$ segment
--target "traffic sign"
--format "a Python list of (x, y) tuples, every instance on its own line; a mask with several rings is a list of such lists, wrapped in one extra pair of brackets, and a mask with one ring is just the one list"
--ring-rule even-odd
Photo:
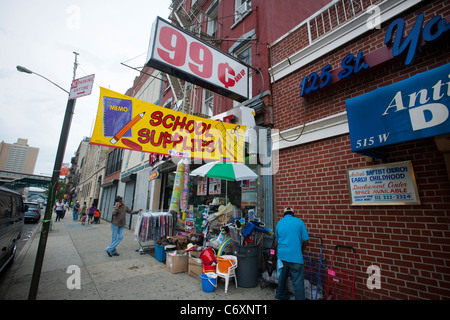
[(95, 75), (93, 74), (88, 76), (81, 78), (73, 80), (69, 96), (69, 99), (75, 99), (83, 96), (90, 95), (91, 93)]

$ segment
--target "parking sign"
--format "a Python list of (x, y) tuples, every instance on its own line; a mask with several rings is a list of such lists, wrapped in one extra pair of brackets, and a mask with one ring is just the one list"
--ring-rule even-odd
[(81, 78), (73, 80), (69, 96), (69, 99), (74, 99), (91, 94), (92, 88), (94, 81), (94, 74)]

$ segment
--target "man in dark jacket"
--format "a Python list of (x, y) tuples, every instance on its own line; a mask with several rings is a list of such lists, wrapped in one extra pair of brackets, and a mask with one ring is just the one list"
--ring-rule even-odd
[(105, 250), (109, 257), (119, 255), (116, 250), (117, 245), (120, 243), (123, 238), (124, 234), (124, 229), (126, 222), (126, 213), (134, 214), (143, 210), (141, 209), (132, 211), (129, 207), (124, 204), (122, 199), (120, 196), (116, 196), (115, 201), (115, 205), (112, 212), (113, 215), (111, 228), (112, 230), (112, 239), (111, 243)]

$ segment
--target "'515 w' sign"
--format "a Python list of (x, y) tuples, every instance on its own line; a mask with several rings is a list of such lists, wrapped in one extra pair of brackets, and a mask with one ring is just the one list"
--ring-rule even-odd
[(248, 67), (233, 57), (225, 54), (207, 43), (176, 27), (164, 20), (158, 17), (153, 25), (152, 36), (150, 43), (147, 60), (147, 65), (154, 68), (205, 88), (212, 91), (241, 102), (248, 99)]

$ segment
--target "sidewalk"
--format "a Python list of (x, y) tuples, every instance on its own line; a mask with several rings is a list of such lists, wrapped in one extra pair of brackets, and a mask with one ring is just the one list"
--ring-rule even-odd
[[(262, 289), (258, 286), (254, 288), (235, 288), (234, 279), (230, 281), (227, 294), (224, 290), (224, 282), (219, 280), (215, 292), (209, 293), (203, 292), (201, 282), (185, 273), (173, 274), (165, 268), (165, 264), (158, 261), (149, 254), (142, 254), (138, 253), (139, 245), (134, 238), (133, 230), (125, 229), (124, 238), (117, 248), (120, 256), (109, 257), (104, 250), (109, 244), (111, 236), (111, 223), (102, 220), (100, 224), (86, 225), (72, 221), (71, 212), (61, 222), (53, 222), (54, 228), (49, 234), (37, 297), (38, 300), (72, 300), (76, 299), (89, 300), (154, 300), (159, 299), (176, 300), (274, 300), (275, 288), (270, 287)], [(0, 287), (0, 300), (27, 300), (40, 234), (40, 225), (37, 231), (24, 248), (18, 255), (10, 269), (10, 279)], [(81, 273), (81, 289), (68, 289), (67, 280), (74, 272), (67, 273), (67, 268), (72, 265), (79, 266)]]

